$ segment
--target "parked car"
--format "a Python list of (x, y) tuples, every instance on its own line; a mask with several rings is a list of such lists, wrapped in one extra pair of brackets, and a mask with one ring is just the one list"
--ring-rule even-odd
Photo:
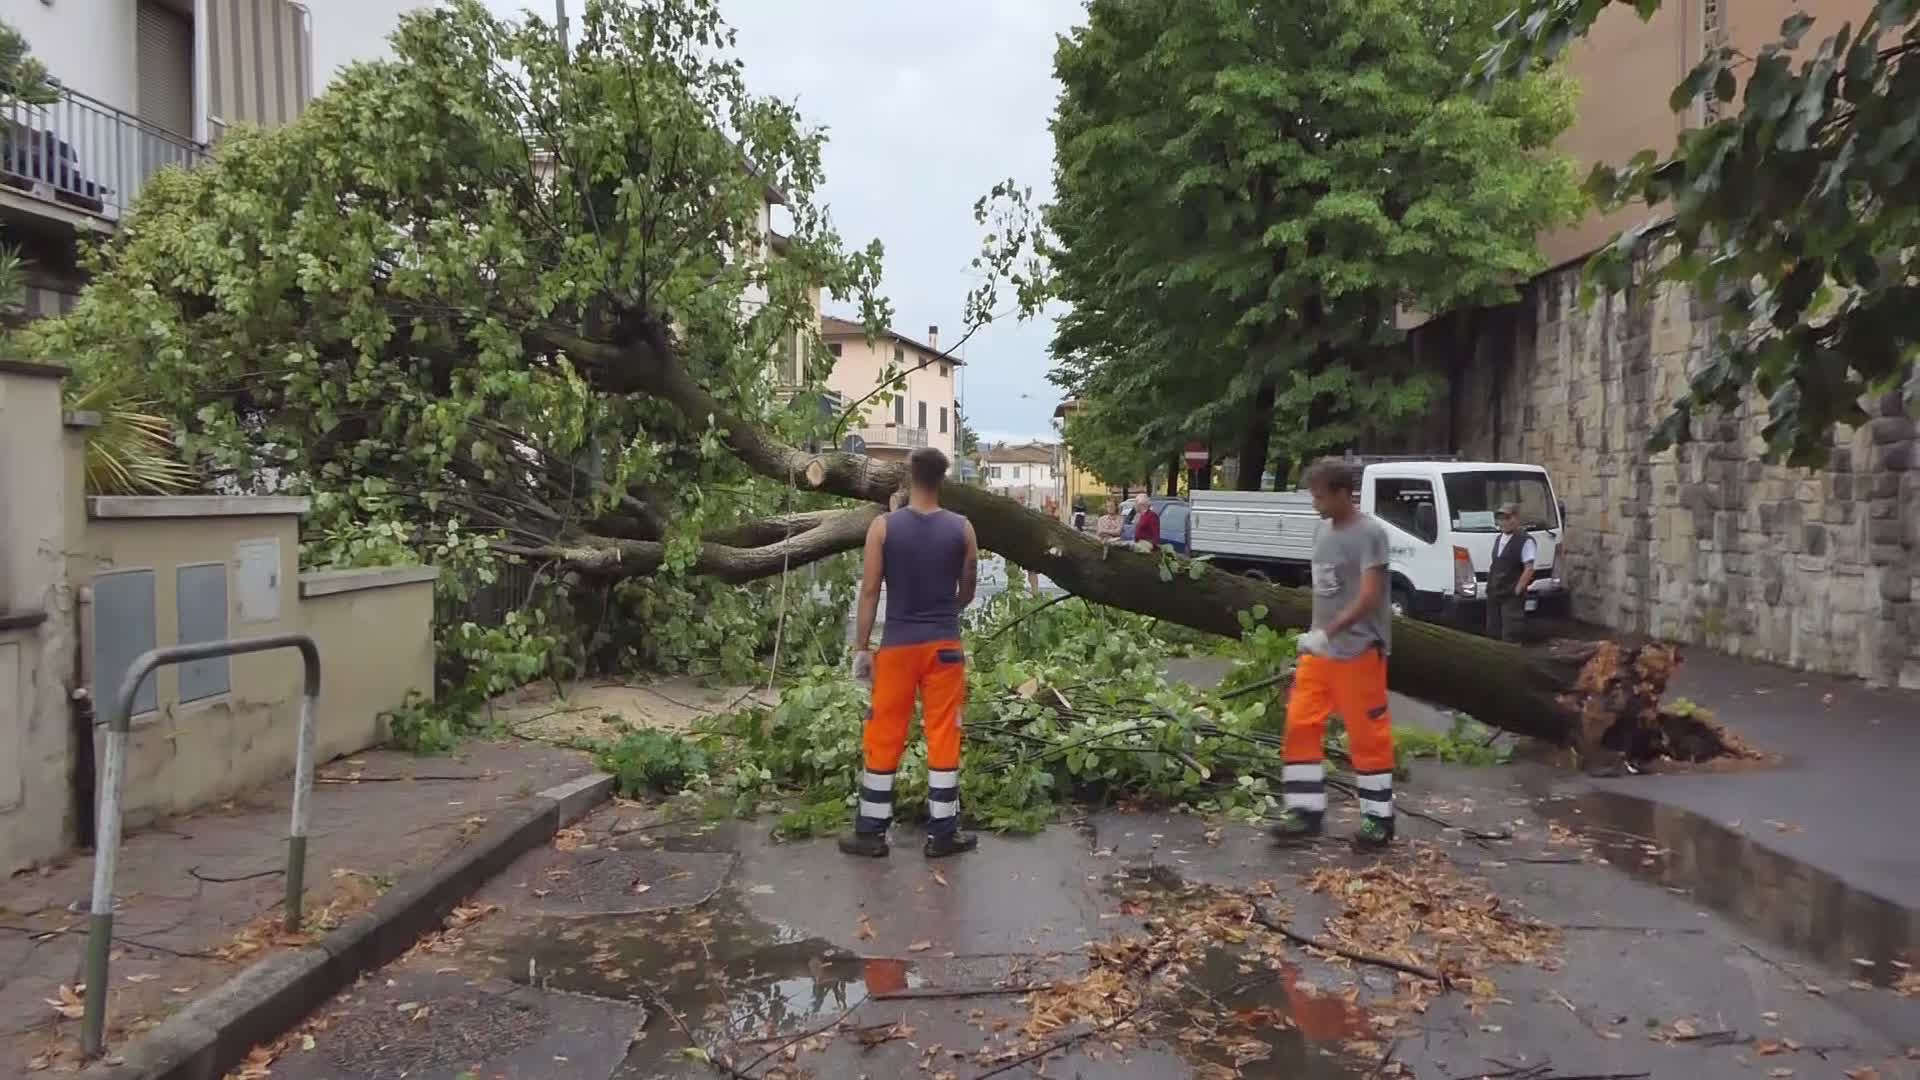
[[(1150, 500), (1150, 504), (1161, 520), (1161, 544), (1183, 554), (1188, 552), (1190, 508), (1184, 500), (1176, 497), (1157, 497)], [(1137, 508), (1137, 502), (1128, 501), (1122, 509), (1122, 542), (1133, 543), (1135, 536), (1134, 516)]]

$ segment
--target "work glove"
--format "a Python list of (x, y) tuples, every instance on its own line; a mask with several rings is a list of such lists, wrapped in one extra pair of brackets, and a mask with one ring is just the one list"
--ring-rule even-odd
[(852, 657), (852, 675), (858, 682), (871, 683), (873, 678), (874, 656), (872, 650), (863, 649), (855, 652)]
[(1325, 656), (1330, 648), (1330, 640), (1328, 635), (1324, 630), (1315, 628), (1299, 636), (1297, 642), (1297, 648), (1299, 652), (1317, 656)]

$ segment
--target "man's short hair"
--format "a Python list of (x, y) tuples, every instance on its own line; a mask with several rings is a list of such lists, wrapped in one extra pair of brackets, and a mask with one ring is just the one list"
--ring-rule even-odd
[(1329, 492), (1344, 492), (1350, 495), (1357, 491), (1355, 472), (1346, 462), (1336, 458), (1328, 458), (1317, 462), (1306, 471), (1303, 485), (1310, 490), (1325, 490)]
[(910, 477), (914, 485), (925, 490), (938, 490), (949, 469), (949, 460), (943, 452), (933, 447), (921, 447), (912, 451), (908, 460)]

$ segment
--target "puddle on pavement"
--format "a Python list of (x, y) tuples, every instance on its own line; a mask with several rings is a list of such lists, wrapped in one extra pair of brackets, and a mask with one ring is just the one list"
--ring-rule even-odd
[(1765, 938), (1854, 978), (1886, 987), (1905, 973), (1895, 961), (1920, 965), (1920, 916), (1894, 903), (1852, 887), (1839, 878), (1768, 847), (1707, 817), (1664, 804), (1608, 790), (1541, 801), (1542, 814), (1588, 840), (1608, 862), (1636, 877), (1681, 892)]
[(730, 1041), (818, 1025), (874, 994), (917, 988), (924, 983), (908, 961), (884, 958), (864, 959), (823, 939), (804, 935), (753, 916), (736, 889), (726, 888), (702, 907), (662, 914), (544, 922), (489, 949), (511, 980), (549, 990), (640, 1002), (656, 1015), (646, 1026), (652, 1037), (637, 1043), (627, 1062), (632, 1075), (651, 1075), (641, 1069), (665, 1064), (683, 1044), (672, 1018), (660, 1015), (662, 1003), (690, 1028), (708, 1033), (723, 1032)]
[(1359, 1063), (1343, 1048), (1346, 1041), (1373, 1039), (1367, 1012), (1341, 993), (1311, 984), (1293, 964), (1274, 972), (1250, 967), (1241, 955), (1219, 948), (1188, 969), (1180, 999), (1183, 1006), (1171, 1010), (1149, 1030), (1191, 1062), (1238, 1068), (1240, 1077), (1315, 1080), (1364, 1076), (1372, 1071), (1371, 1063)]

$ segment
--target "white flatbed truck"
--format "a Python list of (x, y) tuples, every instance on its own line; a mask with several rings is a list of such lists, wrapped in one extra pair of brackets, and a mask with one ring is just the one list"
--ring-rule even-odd
[[(1557, 572), (1557, 556), (1564, 534), (1564, 509), (1544, 468), (1530, 464), (1418, 459), (1350, 458), (1359, 474), (1357, 504), (1384, 524), (1389, 538), (1391, 596), (1396, 613), (1476, 626), (1483, 622), (1487, 574), (1498, 529), (1494, 512), (1505, 502), (1517, 503), (1527, 531), (1538, 544), (1535, 571), (1525, 610), (1566, 613), (1571, 599)], [(1271, 492), (1193, 491), (1188, 539), (1192, 556), (1209, 556), (1218, 568), (1284, 584), (1307, 583), (1315, 538), (1326, 525), (1313, 508), (1308, 491)]]

